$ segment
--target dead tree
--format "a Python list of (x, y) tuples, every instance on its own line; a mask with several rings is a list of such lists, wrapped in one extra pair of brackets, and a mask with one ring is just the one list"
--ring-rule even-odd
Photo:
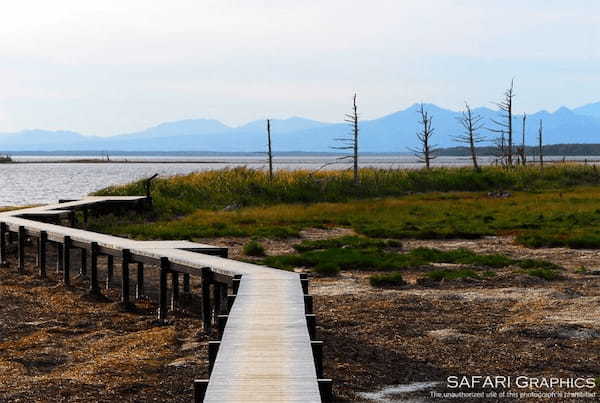
[(358, 150), (359, 128), (359, 116), (357, 106), (357, 96), (355, 92), (353, 99), (353, 103), (352, 112), (345, 115), (345, 121), (350, 125), (351, 129), (349, 136), (340, 138), (334, 138), (343, 145), (331, 147), (334, 149), (339, 150), (349, 150), (350, 154), (337, 158), (337, 161), (348, 160), (349, 158), (352, 162), (353, 172), (353, 181), (356, 186), (359, 182), (358, 161)]
[(494, 139), (494, 143), (495, 147), (493, 151), (493, 154), (496, 159), (495, 161), (495, 165), (500, 165), (504, 167), (506, 166), (506, 156), (505, 137), (505, 133), (501, 132), (499, 136)]
[(526, 113), (523, 114), (522, 123), (522, 140), (521, 145), (519, 149), (520, 161), (523, 166), (526, 166), (526, 135), (526, 121), (527, 117)]
[(495, 103), (499, 110), (500, 114), (500, 120), (491, 119), (497, 128), (489, 130), (495, 133), (506, 135), (506, 147), (505, 145), (506, 166), (513, 167), (513, 118), (512, 114), (514, 93), (513, 87), (514, 83), (514, 78), (511, 82), (510, 87), (505, 91), (503, 100), (501, 102)]
[(417, 139), (419, 143), (419, 147), (415, 149), (409, 149), (417, 158), (419, 162), (425, 164), (426, 169), (430, 169), (431, 161), (436, 158), (436, 148), (431, 142), (431, 138), (435, 130), (432, 126), (432, 117), (428, 112), (424, 110), (424, 105), (421, 103), (417, 112), (419, 115), (419, 124), (422, 128), (417, 133)]
[(540, 164), (541, 169), (543, 169), (543, 124), (541, 118), (539, 122), (538, 137), (538, 148)]
[(476, 148), (478, 143), (485, 141), (485, 138), (478, 133), (484, 126), (482, 122), (483, 121), (483, 117), (477, 114), (473, 114), (468, 103), (465, 101), (465, 109), (460, 117), (456, 117), (464, 130), (463, 134), (456, 136), (455, 141), (468, 144), (472, 158), (473, 166), (475, 171), (480, 171), (481, 169), (478, 164), (477, 159), (477, 150)]
[(267, 138), (268, 152), (267, 150), (269, 169), (269, 181), (272, 182), (273, 178), (273, 160), (272, 149), (271, 134), (270, 119), (267, 119)]

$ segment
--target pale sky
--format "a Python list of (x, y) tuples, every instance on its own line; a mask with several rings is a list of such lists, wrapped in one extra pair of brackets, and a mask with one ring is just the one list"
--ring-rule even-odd
[(600, 100), (600, 2), (596, 0), (363, 0), (282, 0), (272, 1), (180, 0), (158, 1), (119, 0), (35, 1), (3, 1), (0, 17), (0, 132), (31, 128), (66, 129), (97, 135), (110, 135), (140, 130), (162, 122), (190, 118), (215, 118), (233, 126), (268, 117), (301, 116), (326, 121), (340, 121), (349, 109), (353, 92), (358, 91), (360, 111), (364, 119), (376, 118), (422, 101), (457, 110), (467, 98), (473, 106), (488, 106), (500, 97), (511, 78), (516, 77), (517, 111), (553, 110), (562, 105), (573, 107)]

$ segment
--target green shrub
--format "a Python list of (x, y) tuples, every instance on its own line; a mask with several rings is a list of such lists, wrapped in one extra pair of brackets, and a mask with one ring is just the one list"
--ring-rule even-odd
[(338, 275), (340, 271), (340, 267), (336, 264), (332, 262), (324, 262), (317, 264), (312, 270), (312, 272), (325, 276), (334, 276)]
[(244, 254), (248, 256), (252, 256), (259, 257), (265, 256), (265, 250), (263, 246), (258, 242), (254, 240), (252, 240), (244, 245), (243, 250)]
[(387, 241), (354, 236), (344, 236), (346, 237), (318, 240), (306, 240), (294, 246), (294, 249), (300, 252), (304, 252), (314, 250), (337, 248), (352, 248), (356, 249), (375, 248), (384, 248), (388, 247), (393, 248), (398, 248), (402, 246), (401, 242), (394, 240), (387, 240)]
[(399, 286), (407, 284), (403, 278), (400, 272), (394, 272), (392, 273), (378, 274), (370, 275), (369, 280), (370, 284), (375, 287), (394, 286)]
[(546, 269), (540, 268), (542, 269), (532, 269), (525, 271), (528, 275), (544, 279), (545, 280), (550, 281), (557, 280), (561, 278), (560, 274), (555, 270), (550, 269)]
[(439, 269), (427, 273), (426, 276), (428, 278), (435, 281), (450, 280), (469, 278), (477, 279), (481, 278), (476, 272), (470, 269)]

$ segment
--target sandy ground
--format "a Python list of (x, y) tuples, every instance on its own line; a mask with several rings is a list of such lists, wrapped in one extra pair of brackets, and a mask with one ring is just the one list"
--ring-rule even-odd
[[(406, 241), (404, 247), (431, 246), (446, 249), (465, 247), (481, 252), (505, 253), (511, 256), (543, 258), (568, 267), (564, 280), (549, 282), (514, 273), (510, 268), (499, 270), (498, 275), (489, 280), (448, 282), (427, 287), (415, 284), (422, 272), (406, 272), (410, 285), (393, 289), (374, 289), (367, 282), (368, 273), (344, 272), (337, 278), (312, 278), (311, 285), (318, 321), (318, 337), (325, 341), (325, 375), (334, 379), (334, 390), (341, 401), (427, 401), (431, 390), (443, 391), (446, 377), (452, 375), (516, 375), (566, 377), (598, 377), (600, 373), (597, 351), (600, 346), (600, 276), (577, 273), (573, 270), (583, 265), (592, 271), (599, 267), (598, 251), (555, 249), (528, 250), (513, 244), (511, 238), (491, 238), (482, 240), (454, 241)], [(39, 280), (33, 274), (33, 264), (28, 265), (29, 275), (16, 275), (13, 260), (11, 268), (0, 269), (0, 401), (191, 401), (191, 380), (206, 377), (208, 337), (201, 332), (195, 304), (183, 306), (174, 313), (168, 326), (160, 326), (155, 323), (154, 293), (138, 304), (135, 312), (124, 312), (117, 303), (118, 289), (105, 291), (108, 301), (97, 301), (86, 296), (84, 280), (76, 280), (69, 290), (58, 286), (52, 270), (48, 280)], [(211, 239), (202, 241), (230, 247), (232, 258), (239, 257), (246, 239)], [(265, 241), (268, 253), (289, 253), (296, 241)], [(302, 236), (311, 239), (347, 235), (349, 230), (309, 230)], [(362, 394), (409, 383), (388, 393)], [(152, 289), (152, 269), (147, 269), (148, 288)], [(105, 270), (100, 266), (101, 280)]]

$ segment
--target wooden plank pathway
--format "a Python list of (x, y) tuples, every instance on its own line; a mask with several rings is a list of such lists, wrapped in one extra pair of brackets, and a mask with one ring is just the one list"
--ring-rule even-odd
[[(90, 290), (98, 293), (97, 258), (102, 255), (108, 256), (112, 271), (112, 257), (119, 257), (122, 262), (122, 303), (129, 303), (129, 264), (138, 263), (138, 283), (143, 281), (143, 263), (160, 267), (160, 284), (158, 318), (163, 321), (166, 317), (167, 276), (172, 275), (173, 296), (178, 286), (178, 273), (184, 273), (184, 287), (189, 288), (189, 275), (202, 277), (203, 318), (205, 330), (209, 331), (213, 321), (219, 329), (219, 341), (209, 342), (210, 379), (193, 381), (195, 401), (216, 402), (317, 402), (331, 400), (331, 380), (322, 378), (322, 342), (315, 340), (315, 320), (312, 310), (312, 298), (308, 294), (308, 281), (298, 274), (228, 259), (226, 249), (187, 241), (137, 241), (83, 230), (63, 225), (61, 220), (68, 219), (73, 226), (77, 211), (81, 211), (86, 222), (88, 212), (110, 208), (129, 208), (142, 209), (151, 201), (144, 197), (90, 197), (83, 199), (50, 205), (0, 213), (0, 264), (5, 262), (11, 234), (16, 234), (19, 271), (23, 269), (25, 238), (37, 238), (39, 275), (44, 275), (46, 262), (46, 243), (54, 243), (61, 254), (64, 284), (69, 285), (70, 249), (77, 248), (91, 256)], [(218, 315), (223, 309), (220, 304), (226, 302), (228, 306), (228, 315)], [(232, 294), (226, 297), (229, 285)]]

